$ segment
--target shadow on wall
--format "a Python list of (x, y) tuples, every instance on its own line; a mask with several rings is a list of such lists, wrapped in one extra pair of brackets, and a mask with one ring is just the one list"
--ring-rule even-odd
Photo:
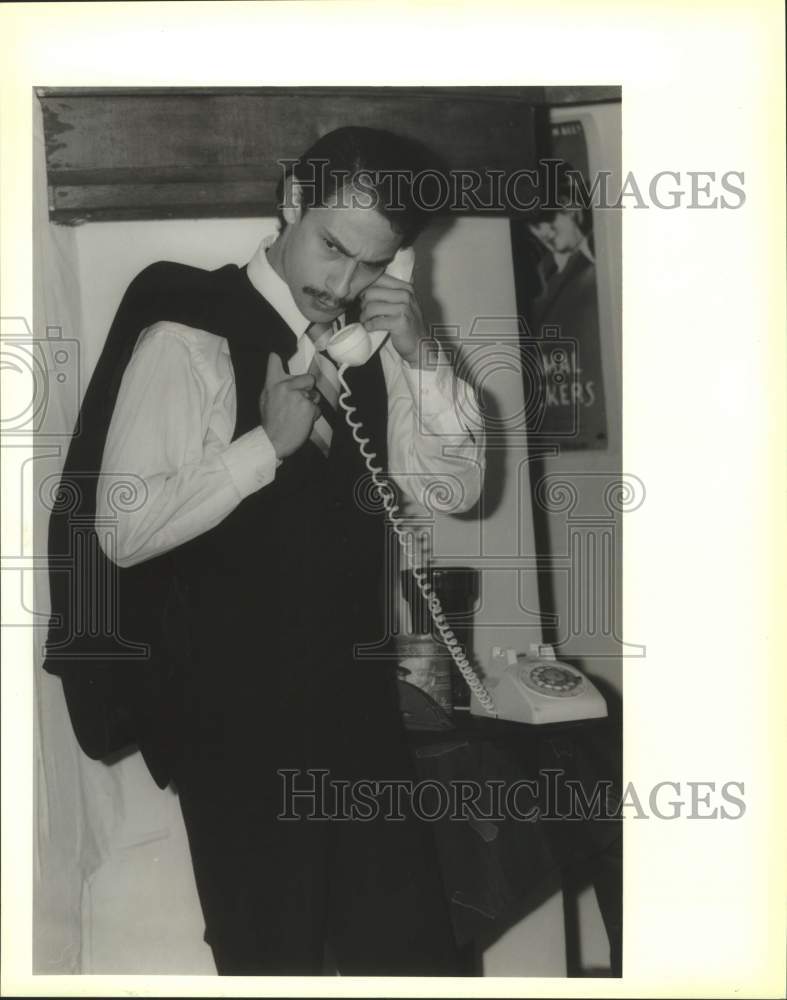
[[(455, 220), (449, 216), (433, 221), (417, 241), (418, 255), (416, 261), (415, 281), (417, 296), (431, 327), (436, 328), (436, 338), (442, 343), (446, 343), (446, 335), (439, 330), (445, 326), (444, 309), (434, 294), (434, 261), (439, 254), (439, 245), (455, 225)], [(492, 516), (502, 504), (505, 488), (506, 464), (506, 448), (498, 442), (495, 447), (487, 448), (486, 455), (487, 470), (481, 500), (472, 510), (451, 516), (458, 521), (476, 521), (481, 510), (485, 519)], [(452, 341), (449, 346), (455, 357), (454, 369), (462, 369), (462, 377), (468, 380), (477, 393), (480, 408), (486, 427), (494, 426), (499, 439), (503, 416), (498, 400), (471, 376), (472, 366), (464, 363), (465, 355), (463, 346)]]

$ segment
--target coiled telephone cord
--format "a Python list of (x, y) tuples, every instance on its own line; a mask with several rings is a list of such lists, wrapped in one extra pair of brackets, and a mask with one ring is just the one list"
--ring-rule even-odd
[(342, 388), (338, 400), (344, 411), (346, 421), (351, 431), (372, 478), (372, 482), (383, 505), (418, 586), (426, 601), (428, 609), (444, 643), (469, 688), (489, 715), (497, 717), (497, 709), (491, 696), (471, 666), (465, 652), (448, 623), (439, 600), (427, 579), (423, 569), (415, 565), (411, 546), (408, 542), (408, 535), (398, 514), (399, 509), (392, 488), (379, 476), (383, 471), (382, 467), (376, 464), (376, 454), (369, 449), (370, 439), (361, 435), (362, 423), (352, 418), (357, 408), (348, 403), (352, 393), (344, 378), (348, 365), (342, 365), (337, 372)]

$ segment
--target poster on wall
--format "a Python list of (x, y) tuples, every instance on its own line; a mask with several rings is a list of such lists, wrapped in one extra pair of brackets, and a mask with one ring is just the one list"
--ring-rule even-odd
[(581, 121), (568, 121), (551, 125), (551, 157), (544, 165), (545, 190), (539, 209), (523, 218), (510, 221), (518, 312), (520, 318), (522, 367), (529, 418), (528, 427), (531, 443), (569, 450), (606, 449), (608, 441), (603, 377), (598, 305), (596, 249), (593, 234), (593, 219), (587, 192), (591, 190), (585, 132)]

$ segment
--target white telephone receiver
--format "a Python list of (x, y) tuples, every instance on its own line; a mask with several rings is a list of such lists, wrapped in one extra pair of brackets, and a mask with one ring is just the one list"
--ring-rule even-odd
[[(365, 364), (380, 347), (388, 335), (388, 331), (378, 331), (368, 332), (362, 323), (353, 323), (342, 328), (333, 335), (326, 346), (326, 350), (337, 365), (342, 366), (355, 367)], [(409, 247), (398, 251), (386, 270), (387, 274), (404, 281), (410, 281), (414, 266), (414, 250)]]

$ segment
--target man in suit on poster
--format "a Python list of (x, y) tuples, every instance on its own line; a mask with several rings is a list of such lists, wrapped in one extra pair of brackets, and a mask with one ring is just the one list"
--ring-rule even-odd
[[(344, 127), (321, 138), (282, 178), (280, 235), (263, 243), (245, 269), (228, 265), (212, 273), (162, 261), (141, 272), (126, 292), (82, 406), (83, 434), (72, 441), (50, 530), (50, 556), (66, 549), (73, 522), (68, 486), (77, 486), (79, 514), (116, 528), (100, 534), (96, 559), (117, 566), (119, 629), (124, 642), (146, 642), (152, 655), (144, 665), (97, 661), (63, 665), (56, 652), (74, 642), (73, 589), (95, 583), (95, 568), (65, 585), (62, 574), (51, 575), (53, 613), (46, 668), (62, 675), (74, 726), (86, 751), (96, 757), (129, 741), (138, 744), (159, 786), (172, 781), (178, 790), (209, 942), (220, 974), (319, 974), (326, 945), (342, 974), (458, 974), (457, 956), (430, 833), (407, 809), (401, 821), (358, 821), (282, 820), (282, 769), (296, 774), (298, 791), (315, 787), (308, 772), (322, 770), (343, 781), (408, 779), (412, 775), (396, 693), (395, 660), (356, 655), (385, 636), (382, 604), (387, 530), (381, 506), (362, 499), (369, 472), (336, 403), (336, 374), (321, 351), (334, 323), (356, 302), (362, 325), (390, 336), (368, 363), (347, 373), (353, 403), (378, 460), (404, 493), (421, 503), (437, 477), (452, 487), (454, 512), (471, 508), (480, 494), (483, 467), (482, 432), (473, 393), (437, 357), (411, 283), (385, 272), (398, 250), (410, 246), (429, 220), (407, 182), (424, 165), (423, 151), (388, 131)], [(137, 485), (136, 501), (118, 508), (116, 487), (125, 477)], [(307, 794), (294, 804), (306, 814), (314, 807)]]
[[(582, 204), (576, 186), (567, 169), (559, 184), (555, 203), (535, 211), (527, 221), (528, 230), (542, 252), (535, 269), (540, 287), (530, 303), (530, 318), (533, 329), (541, 339), (544, 371), (550, 376), (545, 380), (546, 406), (540, 432), (546, 439), (555, 433), (555, 442), (562, 447), (593, 447), (606, 440), (604, 389), (599, 355), (600, 339), (596, 262), (593, 241), (591, 209)], [(560, 337), (571, 344), (570, 352), (554, 350), (554, 343), (543, 339), (547, 330), (559, 331)], [(564, 357), (559, 363), (555, 358), (559, 352)]]
[(533, 326), (538, 331), (546, 324), (559, 326), (566, 336), (582, 335), (590, 344), (598, 340), (598, 312), (595, 259), (591, 243), (590, 229), (585, 220), (590, 210), (568, 206), (551, 211), (543, 211), (529, 223), (530, 231), (547, 251), (539, 262), (538, 269), (542, 290), (532, 303)]

